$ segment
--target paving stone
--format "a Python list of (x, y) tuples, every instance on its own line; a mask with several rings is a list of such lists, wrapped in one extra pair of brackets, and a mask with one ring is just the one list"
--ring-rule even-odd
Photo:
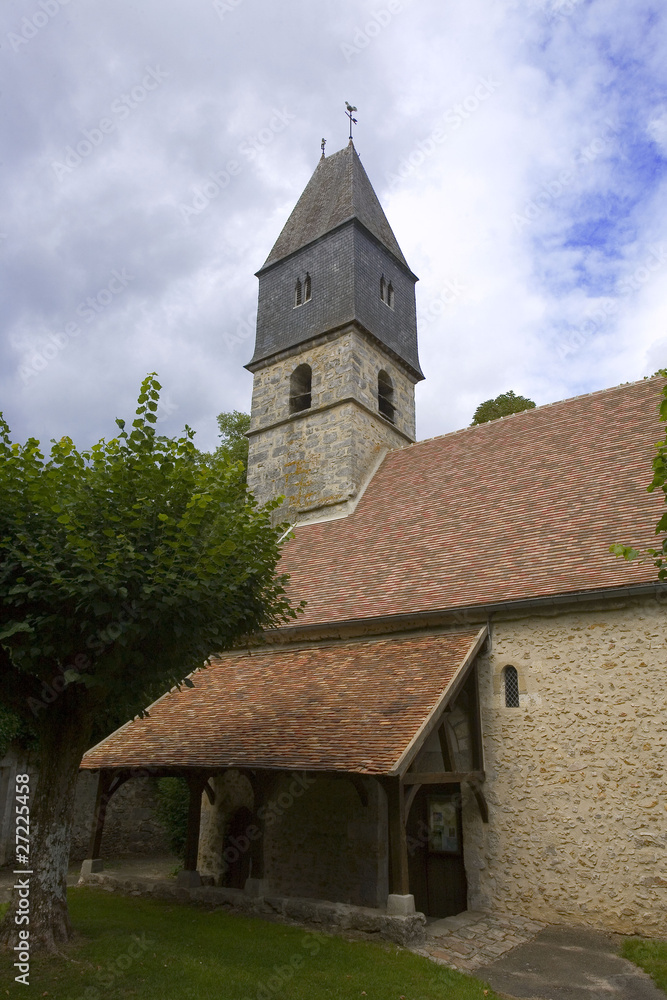
[(487, 944), (484, 949), (485, 953), (494, 957), (497, 957), (511, 950), (512, 946), (503, 942), (499, 942), (495, 944)]
[(459, 939), (454, 938), (448, 942), (448, 947), (457, 953), (464, 955), (469, 955), (473, 953), (473, 949), (471, 945)]
[(486, 936), (491, 940), (499, 940), (505, 937), (506, 932), (503, 931), (496, 928), (491, 928), (486, 932)]

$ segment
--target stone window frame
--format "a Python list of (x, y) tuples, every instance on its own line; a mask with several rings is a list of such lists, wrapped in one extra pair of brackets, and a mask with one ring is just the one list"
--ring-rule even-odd
[(299, 413), (312, 408), (312, 367), (308, 363), (302, 362), (290, 373), (289, 406), (289, 410), (290, 414)]
[[(528, 693), (523, 668), (517, 665), (515, 661), (508, 660), (502, 663), (494, 673), (494, 693), (497, 699), (497, 703), (502, 710), (509, 712), (515, 712), (524, 706), (524, 698)], [(506, 702), (505, 685), (505, 671), (509, 667), (516, 671), (519, 700), (519, 706), (507, 706)]]
[(395, 423), (396, 411), (396, 406), (394, 402), (395, 394), (394, 382), (389, 373), (384, 369), (379, 369), (377, 377), (377, 394), (378, 412), (391, 423)]

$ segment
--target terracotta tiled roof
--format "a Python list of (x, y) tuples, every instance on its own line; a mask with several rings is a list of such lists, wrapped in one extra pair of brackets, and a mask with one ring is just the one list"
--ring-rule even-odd
[(478, 635), (477, 629), (437, 635), (343, 642), (327, 646), (227, 654), (215, 660), (211, 666), (193, 675), (195, 687), (170, 692), (151, 707), (149, 717), (130, 722), (86, 754), (82, 767), (144, 767), (193, 766), (214, 768), (237, 765), (286, 769), (319, 769), (375, 774), (390, 773), (459, 670)]
[(665, 506), (663, 492), (647, 493), (655, 442), (664, 438), (664, 426), (658, 422), (657, 409), (664, 380), (658, 377), (559, 402), (416, 444), (388, 454), (353, 514), (346, 518), (299, 527), (285, 549), (280, 569), (291, 574), (291, 596), (308, 602), (302, 625), (460, 607), (629, 585), (657, 579), (653, 565), (628, 564), (608, 553), (610, 543), (644, 546), (655, 543), (654, 527)]

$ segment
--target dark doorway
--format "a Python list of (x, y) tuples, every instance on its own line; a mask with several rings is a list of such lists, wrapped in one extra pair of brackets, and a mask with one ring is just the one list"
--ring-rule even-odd
[(223, 879), (223, 884), (227, 887), (243, 889), (247, 878), (249, 877), (251, 864), (250, 843), (247, 833), (249, 828), (253, 823), (253, 812), (246, 807), (240, 807), (232, 814), (225, 834), (222, 857), (226, 865), (226, 869)]
[(407, 839), (410, 889), (415, 897), (416, 909), (431, 917), (444, 917), (457, 914), (467, 909), (467, 886), (463, 856), (460, 785), (455, 785), (421, 786), (415, 797), (407, 823)]

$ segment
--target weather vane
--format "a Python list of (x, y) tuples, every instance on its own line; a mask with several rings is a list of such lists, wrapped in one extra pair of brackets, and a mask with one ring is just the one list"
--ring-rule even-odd
[(352, 125), (357, 123), (357, 119), (353, 117), (353, 113), (357, 111), (356, 107), (350, 105), (350, 103), (346, 101), (346, 113), (350, 121), (350, 127), (349, 138), (351, 142), (353, 138), (352, 133)]
[(324, 138), (322, 138), (321, 142), (322, 158), (326, 157), (325, 156), (325, 149), (326, 141), (328, 141)]

